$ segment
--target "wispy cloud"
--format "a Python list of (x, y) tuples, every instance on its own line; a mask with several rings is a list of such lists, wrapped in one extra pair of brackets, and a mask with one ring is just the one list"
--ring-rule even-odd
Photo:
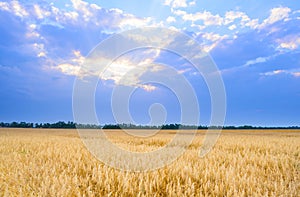
[(29, 14), (23, 6), (17, 1), (14, 0), (9, 2), (0, 2), (0, 9), (10, 12), (19, 17), (23, 18), (28, 16)]
[(278, 49), (285, 49), (294, 50), (298, 48), (299, 48), (300, 44), (300, 37), (297, 33), (296, 35), (289, 35), (283, 38), (281, 38), (277, 39), (278, 47)]
[(173, 8), (186, 7), (188, 6), (187, 1), (188, 0), (165, 0), (164, 2), (164, 6), (165, 5), (169, 6)]
[(254, 64), (263, 63), (270, 59), (272, 57), (259, 57), (253, 60), (249, 60), (242, 66), (246, 67)]
[(290, 75), (296, 77), (300, 77), (300, 69), (292, 69), (288, 70), (278, 70), (270, 71), (262, 73), (260, 73), (260, 75), (267, 76), (272, 76), (276, 75), (285, 74)]
[(223, 24), (223, 18), (219, 15), (217, 14), (215, 15), (208, 11), (198, 12), (193, 14), (191, 13), (187, 13), (184, 11), (177, 10), (177, 11), (172, 12), (175, 14), (181, 16), (184, 21), (193, 21), (191, 22), (201, 21), (207, 26), (215, 25), (219, 26)]

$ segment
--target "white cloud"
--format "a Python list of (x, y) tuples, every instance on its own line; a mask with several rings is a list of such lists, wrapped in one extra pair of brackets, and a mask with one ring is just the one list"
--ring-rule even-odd
[(188, 3), (188, 0), (165, 0), (164, 3), (164, 5), (170, 6), (172, 9), (175, 8), (184, 8), (189, 6), (193, 6), (196, 5), (196, 0), (190, 1)]
[(177, 11), (173, 14), (182, 15), (182, 19), (186, 21), (193, 21), (191, 22), (199, 21), (199, 20), (203, 21), (204, 25), (208, 26), (211, 25), (222, 25), (223, 21), (223, 18), (217, 14), (218, 15), (213, 15), (211, 12), (207, 11), (202, 12), (198, 12), (194, 14), (187, 14), (186, 12), (182, 11)]
[(282, 39), (278, 39), (277, 42), (279, 44), (278, 49), (286, 49), (293, 50), (297, 49), (300, 45), (300, 36), (298, 35), (291, 35), (289, 36), (288, 36)]
[(149, 92), (153, 91), (157, 89), (158, 88), (154, 86), (149, 84), (143, 84), (139, 86), (141, 87), (140, 88), (144, 89), (145, 91)]
[(44, 48), (44, 44), (40, 43), (35, 43), (32, 45), (34, 49), (39, 50), (43, 50)]
[(46, 57), (46, 53), (45, 52), (42, 52), (38, 53), (37, 57)]
[[(238, 11), (227, 11), (225, 14), (224, 21), (224, 25), (228, 25), (232, 23), (237, 20), (240, 20), (239, 25), (242, 27), (249, 27), (252, 29), (256, 29), (259, 25), (258, 19), (250, 19), (248, 15), (246, 13)], [(228, 29), (233, 30), (237, 28), (237, 24), (232, 24), (232, 25), (228, 27)]]
[[(164, 47), (170, 45), (178, 34), (177, 32), (171, 32), (167, 29), (160, 29), (160, 35), (156, 34), (154, 35), (152, 34), (148, 36), (146, 36), (148, 31), (147, 29), (143, 30), (144, 29), (141, 29), (137, 31), (129, 34), (126, 34), (128, 39), (130, 39), (133, 41), (138, 42), (143, 45), (146, 46), (151, 45)], [(159, 49), (158, 52), (160, 52)]]
[[(289, 14), (291, 11), (291, 9), (287, 7), (278, 7), (270, 10), (270, 14), (268, 18), (264, 20), (260, 25), (259, 19), (251, 19), (246, 13), (239, 11), (227, 11), (223, 17), (218, 14), (212, 14), (211, 12), (207, 11), (193, 13), (189, 13), (185, 11), (178, 9), (171, 9), (173, 14), (181, 17), (185, 21), (191, 21), (193, 26), (201, 25), (205, 27), (213, 25), (217, 26), (226, 25), (230, 25), (226, 28), (233, 30), (239, 27), (243, 28), (248, 27), (252, 29), (262, 28), (266, 26), (274, 23), (278, 21), (285, 20), (283, 21), (289, 20)], [(197, 23), (203, 21), (203, 25)], [(200, 30), (205, 29), (201, 28)]]
[(6, 2), (0, 2), (0, 8), (1, 10), (10, 11), (10, 5)]
[(176, 22), (176, 19), (174, 17), (170, 16), (165, 20), (169, 23)]
[(45, 46), (43, 43), (39, 43), (35, 42), (35, 43), (23, 46), (28, 49), (28, 47), (30, 51), (35, 53), (37, 57), (45, 57), (47, 52), (46, 53)]
[(72, 4), (74, 9), (78, 11), (82, 16), (84, 20), (85, 22), (86, 20), (86, 22), (90, 20), (90, 19), (93, 15), (93, 13), (91, 11), (88, 3), (81, 0), (71, 0)]
[(285, 74), (290, 75), (296, 77), (300, 77), (300, 73), (299, 69), (293, 69), (289, 70), (276, 70), (263, 73), (260, 73), (260, 75), (267, 76), (272, 76), (281, 74)]
[(37, 25), (35, 24), (31, 24), (28, 26), (30, 30), (35, 30), (37, 27)]
[(189, 2), (189, 6), (193, 6), (196, 5), (196, 0)]
[(266, 73), (261, 73), (261, 75), (269, 76), (276, 75), (286, 72), (283, 70), (273, 70), (275, 71), (264, 72)]
[[(43, 48), (43, 46), (44, 45), (35, 43), (33, 44), (25, 44), (19, 45), (17, 49), (19, 54), (25, 55), (32, 58), (35, 57), (42, 57), (41, 55), (45, 54), (46, 56), (46, 52)], [(44, 57), (46, 57), (45, 55)]]
[(164, 68), (160, 65), (153, 62), (158, 56), (160, 54), (160, 50), (156, 49), (149, 49), (148, 51), (136, 54), (138, 52), (131, 52), (134, 54), (125, 55), (120, 57), (112, 62), (110, 58), (103, 56), (92, 57), (86, 58), (82, 56), (80, 51), (73, 51), (70, 59), (65, 63), (59, 64), (56, 66), (50, 68), (56, 70), (57, 70), (63, 73), (63, 74), (76, 76), (82, 78), (88, 76), (93, 76), (98, 77), (103, 80), (112, 80), (115, 84), (120, 85), (130, 86), (142, 88), (146, 91), (152, 91), (156, 89), (156, 87), (150, 84), (144, 84), (141, 82), (141, 78), (145, 73), (152, 72), (157, 72)]
[(77, 20), (79, 16), (79, 14), (78, 13), (74, 11), (69, 11), (71, 12), (65, 12), (64, 15), (68, 21), (69, 20), (70, 20), (74, 22), (77, 21)]
[(26, 37), (27, 38), (35, 40), (39, 40), (44, 38), (39, 34), (37, 29), (38, 29), (36, 24), (32, 23), (33, 24), (29, 24), (27, 27), (27, 31), (25, 35)]
[(171, 6), (172, 0), (165, 0), (164, 3), (164, 5)]
[(138, 18), (133, 15), (126, 14), (124, 18), (121, 18), (119, 24), (118, 24), (121, 29), (124, 30), (134, 27), (132, 28), (136, 28), (146, 26), (151, 23), (151, 19), (150, 17), (146, 18)]
[(270, 57), (260, 57), (256, 58), (257, 59), (247, 61), (243, 66), (249, 66), (254, 64), (266, 62), (269, 58), (270, 60)]
[(183, 7), (187, 7), (187, 0), (165, 0), (164, 5), (171, 6), (169, 7), (176, 8)]
[(73, 8), (76, 10), (78, 10), (84, 13), (85, 13), (85, 12), (89, 14), (89, 11), (87, 10), (88, 4), (87, 2), (80, 0), (71, 0)]
[(228, 27), (229, 30), (233, 30), (237, 28), (238, 27), (234, 24)]
[(11, 1), (11, 6), (15, 14), (16, 15), (22, 17), (22, 18), (27, 16), (29, 15), (27, 11), (20, 5), (18, 1)]
[(39, 5), (36, 4), (32, 7), (34, 7), (35, 15), (36, 15), (38, 19), (42, 19), (48, 16), (50, 16), (51, 13), (48, 11), (42, 9), (42, 7), (41, 9)]
[[(112, 80), (115, 84), (128, 86), (139, 87), (147, 91), (152, 91), (156, 89), (156, 87), (152, 85), (148, 84), (146, 85), (142, 83), (141, 79), (144, 74), (154, 72), (158, 72), (164, 68), (160, 65), (153, 62), (158, 56), (161, 50), (154, 49), (150, 49), (142, 53), (136, 51), (131, 54), (121, 57), (116, 60), (110, 64), (106, 64), (112, 61), (100, 56), (101, 62), (106, 62), (107, 63), (99, 66), (101, 67), (106, 66), (105, 70), (99, 74), (98, 70), (98, 75), (101, 79), (106, 80)], [(89, 59), (90, 64), (94, 66), (94, 62), (99, 62), (99, 58), (95, 59)]]
[(192, 22), (191, 27), (195, 27), (199, 30), (201, 31), (207, 27), (203, 25), (198, 25), (193, 23)]
[(40, 36), (40, 34), (35, 31), (30, 31), (32, 32), (27, 32), (26, 35), (27, 38), (39, 38)]
[(78, 64), (78, 65), (82, 65), (84, 63), (85, 59), (85, 58), (81, 53), (79, 50), (73, 50), (73, 54), (74, 56), (71, 60), (72, 62)]
[(187, 7), (187, 3), (186, 0), (173, 0), (172, 5), (172, 7), (176, 8), (181, 7)]
[(60, 10), (56, 7), (55, 6), (51, 6), (51, 10), (54, 15), (58, 15)]
[[(238, 11), (228, 11), (226, 12), (224, 17), (221, 16), (217, 14), (215, 15), (208, 11), (199, 12), (193, 13), (187, 13), (186, 11), (173, 9), (171, 10), (173, 14), (179, 16), (185, 21), (191, 21), (192, 23), (191, 27), (200, 27), (199, 30), (203, 30), (207, 26), (216, 25), (214, 26), (229, 25), (228, 29), (232, 30), (237, 28), (238, 26), (243, 27), (250, 27), (251, 29), (255, 29), (259, 26), (258, 19), (251, 19), (246, 13)], [(194, 23), (201, 21), (199, 22), (203, 21), (203, 25), (196, 24)], [(237, 20), (239, 20), (239, 22), (233, 23)]]
[(279, 8), (275, 8), (271, 9), (270, 14), (270, 15), (267, 19), (266, 18), (260, 26), (261, 28), (267, 26), (265, 25), (269, 25), (282, 20), (287, 20), (289, 16), (289, 14), (291, 11), (291, 9), (287, 7), (277, 7)]
[(0, 2), (0, 9), (7, 11), (8, 11), (15, 14), (15, 15), (20, 17), (23, 18), (28, 16), (30, 14), (24, 9), (26, 8), (22, 7), (18, 1), (12, 0), (14, 1), (10, 1), (10, 3), (4, 2)]
[(207, 44), (203, 45), (203, 51), (204, 51), (208, 53), (219, 44), (217, 43), (219, 42), (215, 42), (211, 44)]
[(249, 21), (244, 24), (244, 26), (249, 27), (252, 29), (255, 29), (259, 27), (259, 24), (258, 19), (253, 19)]
[(293, 50), (297, 48), (300, 43), (299, 39), (300, 40), (299, 38), (298, 40), (295, 41), (297, 42), (284, 42), (280, 44), (280, 48), (284, 48)]
[(204, 38), (210, 41), (214, 42), (222, 40), (226, 38), (228, 38), (228, 36), (226, 35), (221, 36), (221, 35), (210, 32), (211, 33), (205, 33), (201, 36)]
[[(76, 76), (81, 77), (85, 76), (88, 73), (85, 73), (82, 69), (81, 71), (81, 66), (82, 66), (85, 60), (85, 58), (86, 57), (82, 56), (81, 52), (77, 50), (73, 50), (70, 59), (64, 63), (59, 64), (56, 66), (52, 66), (49, 68), (62, 72), (63, 74)], [(44, 54), (45, 55), (47, 55), (40, 52), (42, 58)]]
[(124, 13), (123, 10), (116, 8), (112, 8), (108, 11), (114, 12), (119, 14), (123, 14)]
[(55, 18), (57, 22), (63, 25), (66, 24), (71, 24), (75, 26), (81, 27), (96, 28), (101, 28), (101, 32), (108, 32), (112, 33), (127, 29), (140, 27), (144, 26), (148, 26), (154, 22), (150, 17), (144, 18), (137, 17), (131, 14), (124, 13), (123, 10), (117, 8), (107, 9), (102, 8), (95, 4), (90, 4), (87, 2), (80, 0), (71, 0), (73, 10), (68, 8), (68, 11), (51, 6), (51, 11)]
[(100, 10), (101, 8), (101, 7), (95, 4), (90, 4), (90, 7), (94, 9)]
[(185, 11), (181, 10), (175, 10), (173, 9), (171, 10), (173, 14), (180, 16), (183, 16), (187, 14)]
[(204, 33), (200, 36), (205, 39), (203, 43), (202, 42), (203, 49), (205, 52), (209, 52), (218, 45), (220, 41), (229, 37), (228, 35), (222, 35), (222, 36), (218, 34), (212, 32), (208, 33)]
[(249, 21), (250, 19), (245, 13), (238, 11), (228, 11), (227, 13), (226, 11), (225, 18), (224, 24), (226, 25), (229, 24), (233, 22), (237, 19), (241, 19), (241, 23), (242, 21), (243, 23)]
[(40, 34), (38, 32), (34, 31), (29, 31), (31, 32), (27, 32), (26, 35), (27, 38), (39, 38), (40, 36)]
[(177, 71), (178, 74), (183, 74), (191, 71), (193, 69), (189, 68), (185, 68), (187, 69), (182, 69)]
[[(263, 57), (258, 57), (254, 59), (246, 61), (246, 63), (240, 66), (231, 67), (231, 68), (224, 69), (220, 72), (225, 73), (226, 73), (239, 70), (242, 69), (248, 68), (249, 66), (261, 63), (267, 62), (269, 60), (274, 58), (280, 54), (274, 54), (269, 56)], [(275, 72), (279, 72), (281, 71), (277, 71)]]
[(77, 76), (79, 75), (80, 67), (81, 66), (77, 66), (70, 64), (66, 63), (64, 64), (60, 64), (55, 67), (52, 67), (53, 69), (58, 70), (63, 73), (67, 75), (72, 75)]

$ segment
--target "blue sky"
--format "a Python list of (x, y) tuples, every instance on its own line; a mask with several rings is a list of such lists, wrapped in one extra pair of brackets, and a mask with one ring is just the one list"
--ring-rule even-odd
[[(0, 1), (0, 121), (8, 122), (14, 121), (49, 122), (73, 120), (72, 105), (73, 84), (86, 57), (97, 44), (110, 36), (123, 31), (141, 27), (164, 27), (183, 32), (197, 40), (203, 49), (210, 54), (220, 71), (226, 88), (227, 106), (226, 125), (244, 125), (281, 126), (300, 125), (300, 4), (296, 1), (215, 1), (161, 0), (145, 1), (138, 0), (84, 1), (78, 0), (34, 1)], [(148, 113), (149, 106), (158, 102), (165, 106), (167, 113), (166, 123), (180, 122), (180, 106), (175, 95), (166, 88), (155, 85), (144, 86), (130, 82), (122, 85), (137, 86), (130, 103), (130, 110), (136, 124), (147, 124), (150, 120)], [(161, 52), (158, 56), (155, 51), (149, 50), (146, 56), (173, 66), (193, 84), (199, 101), (201, 115), (200, 124), (208, 124), (211, 112), (209, 92), (204, 80), (198, 75), (194, 75), (192, 69), (184, 69), (184, 63), (171, 54)], [(95, 95), (96, 100), (95, 107), (101, 123), (114, 123), (110, 107), (110, 100), (113, 88), (118, 82), (119, 73), (129, 68), (120, 64), (111, 69), (108, 74), (101, 78)]]

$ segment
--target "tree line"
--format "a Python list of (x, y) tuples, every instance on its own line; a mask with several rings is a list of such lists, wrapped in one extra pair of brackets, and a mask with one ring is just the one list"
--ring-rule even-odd
[(20, 122), (16, 122), (6, 123), (2, 122), (0, 123), (0, 127), (17, 128), (76, 128), (76, 124), (75, 123), (70, 121), (67, 122), (61, 121), (54, 123), (36, 123)]
[(107, 124), (100, 126), (102, 125), (88, 124), (77, 124), (71, 121), (66, 122), (62, 121), (59, 121), (55, 123), (38, 123), (18, 122), (14, 122), (8, 123), (0, 122), (0, 127), (15, 128), (48, 128), (71, 129), (77, 128), (86, 129), (161, 129), (165, 130), (168, 129), (172, 130), (185, 129), (236, 129), (300, 129), (300, 126), (278, 127), (272, 127), (252, 126), (248, 125), (240, 126), (198, 126), (189, 125), (173, 124), (165, 124), (160, 126), (148, 125), (123, 124)]

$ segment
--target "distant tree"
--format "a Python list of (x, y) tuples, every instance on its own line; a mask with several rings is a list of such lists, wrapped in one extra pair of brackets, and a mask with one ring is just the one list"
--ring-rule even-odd
[(298, 126), (280, 127), (260, 127), (262, 126), (257, 127), (248, 125), (240, 126), (205, 126), (200, 125), (198, 126), (191, 125), (171, 124), (166, 124), (161, 126), (149, 125), (140, 125), (128, 124), (122, 123), (124, 124), (107, 124), (102, 127), (100, 125), (90, 124), (77, 124), (71, 121), (68, 121), (67, 123), (63, 121), (59, 121), (55, 123), (38, 123), (32, 124), (34, 123), (20, 122), (20, 123), (13, 121), (15, 122), (8, 123), (0, 122), (0, 127), (24, 128), (67, 128), (71, 129), (71, 128), (94, 129), (148, 129), (170, 129), (174, 130), (181, 129), (209, 129), (207, 128), (214, 129), (300, 129), (300, 127)]

